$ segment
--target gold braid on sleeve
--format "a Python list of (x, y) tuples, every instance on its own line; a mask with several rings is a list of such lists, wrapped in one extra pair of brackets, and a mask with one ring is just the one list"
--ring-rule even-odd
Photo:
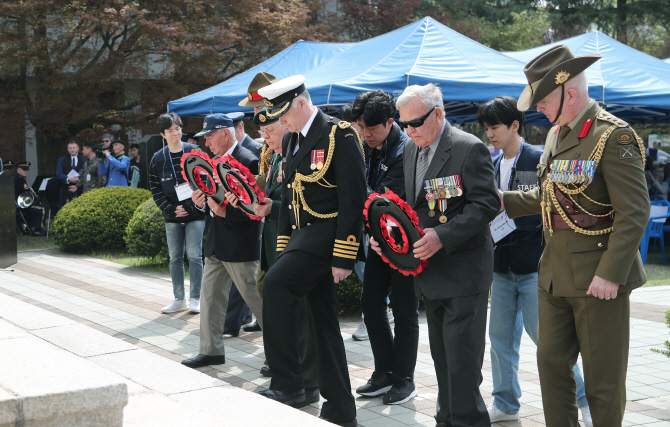
[[(601, 206), (611, 208), (613, 205), (598, 202), (586, 195), (584, 191), (588, 185), (588, 181), (577, 184), (570, 184), (566, 185), (552, 182), (547, 178), (543, 185), (543, 199), (541, 203), (543, 224), (544, 228), (549, 230), (551, 235), (553, 235), (551, 216), (551, 204), (569, 227), (578, 233), (591, 236), (607, 234), (613, 231), (613, 226), (600, 230), (586, 230), (576, 225), (570, 219), (557, 199), (555, 193), (555, 185), (562, 192), (568, 195), (575, 205), (586, 214), (595, 217), (602, 217), (609, 216), (614, 214), (614, 208), (605, 214), (595, 214), (587, 211), (577, 203), (573, 195), (580, 194), (593, 203)], [(594, 171), (597, 169), (603, 154), (607, 142), (613, 131), (619, 127), (615, 125), (608, 128), (601, 136), (588, 159), (596, 162)], [(642, 164), (644, 165), (646, 160), (646, 156), (642, 140), (631, 127), (630, 129), (636, 139), (642, 158)], [(569, 189), (568, 185), (574, 187)]]
[(264, 176), (270, 168), (270, 159), (273, 152), (269, 146), (266, 142), (263, 146), (260, 158), (259, 167), (259, 175)]

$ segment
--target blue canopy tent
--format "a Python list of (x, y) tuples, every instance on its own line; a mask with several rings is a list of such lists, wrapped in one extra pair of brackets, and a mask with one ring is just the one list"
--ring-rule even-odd
[(522, 63), (480, 44), (441, 24), (429, 16), (385, 35), (357, 43), (321, 43), (300, 41), (248, 71), (210, 88), (169, 103), (168, 110), (187, 116), (202, 116), (213, 112), (252, 111), (238, 106), (238, 102), (247, 96), (246, 90), (250, 81), (259, 71), (267, 71), (280, 79), (299, 73), (306, 77), (306, 85), (315, 104), (326, 109), (338, 107), (353, 100), (359, 92), (382, 89), (398, 96), (408, 85), (438, 83), (443, 91), (447, 116), (456, 121), (471, 121), (479, 103), (504, 94), (517, 97), (526, 85)]
[[(560, 44), (566, 44), (576, 56), (597, 53), (604, 55), (601, 59), (586, 70), (589, 87), (589, 94), (592, 98), (605, 104), (608, 111), (631, 123), (650, 122), (670, 122), (670, 64), (629, 47), (597, 31), (588, 33), (563, 40), (558, 42), (519, 52), (504, 52), (507, 56), (526, 63), (550, 48)], [(545, 117), (532, 112), (528, 118), (530, 122), (541, 120)]]

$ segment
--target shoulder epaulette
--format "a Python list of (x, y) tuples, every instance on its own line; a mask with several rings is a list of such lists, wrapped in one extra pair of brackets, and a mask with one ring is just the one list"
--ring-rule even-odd
[(601, 111), (598, 115), (597, 118), (622, 128), (625, 127), (629, 127), (628, 123), (624, 121), (605, 111)]

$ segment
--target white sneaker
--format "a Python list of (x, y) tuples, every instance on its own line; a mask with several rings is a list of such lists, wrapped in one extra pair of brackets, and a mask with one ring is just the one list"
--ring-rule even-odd
[(200, 303), (199, 299), (197, 299), (191, 298), (189, 301), (189, 305), (188, 309), (190, 313), (194, 313), (196, 314), (200, 313)]
[(188, 309), (188, 306), (185, 300), (182, 300), (176, 299), (169, 305), (160, 310), (162, 311), (161, 312), (165, 314), (176, 313), (174, 312), (184, 311)]
[(394, 324), (394, 318), (393, 313), (391, 309), (388, 309), (387, 314), (387, 316), (389, 324)]
[(511, 421), (519, 421), (519, 417), (518, 413), (516, 414), (507, 414), (501, 411), (500, 411), (493, 403), (486, 407), (490, 418), (490, 422)]
[(580, 410), (582, 414), (582, 418), (585, 425), (585, 427), (593, 427), (592, 419), (589, 406), (584, 406), (586, 407), (581, 407)]
[(357, 330), (352, 334), (353, 339), (356, 340), (361, 341), (370, 339), (369, 338), (367, 328), (364, 322), (362, 322), (359, 326)]

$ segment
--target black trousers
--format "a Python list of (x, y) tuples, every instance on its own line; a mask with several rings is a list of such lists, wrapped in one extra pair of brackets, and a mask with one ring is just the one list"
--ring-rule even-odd
[(305, 296), (314, 327), (319, 369), (320, 393), (326, 401), (322, 407), (321, 415), (334, 422), (345, 422), (356, 418), (355, 400), (352, 394), (343, 340), (341, 335), (337, 313), (336, 286), (333, 280), (330, 260), (302, 251), (292, 251), (283, 254), (269, 270), (264, 278), (263, 291), (264, 340), (265, 354), (273, 373), (270, 389), (291, 392), (306, 388), (300, 355), (298, 331), (300, 319), (300, 299)]
[(483, 379), (481, 371), (484, 357), (487, 314), (488, 292), (475, 295), (433, 300), (424, 297), (425, 302), (431, 353), (435, 366), (439, 389), (436, 420), (452, 427), (471, 427), (492, 426), (479, 387)]
[[(369, 250), (365, 267), (362, 296), (361, 300), (365, 323), (368, 332), (375, 363), (375, 372), (390, 372), (399, 377), (413, 378), (416, 364), (419, 338), (418, 309), (419, 300), (415, 293), (413, 276), (405, 276), (393, 269), (378, 255), (373, 250)], [(391, 331), (386, 311), (386, 299), (391, 294), (395, 322), (395, 339)]]
[(252, 315), (252, 311), (244, 300), (235, 284), (233, 283), (230, 290), (225, 322), (224, 329), (228, 330), (239, 331), (242, 325), (242, 320), (246, 317)]

